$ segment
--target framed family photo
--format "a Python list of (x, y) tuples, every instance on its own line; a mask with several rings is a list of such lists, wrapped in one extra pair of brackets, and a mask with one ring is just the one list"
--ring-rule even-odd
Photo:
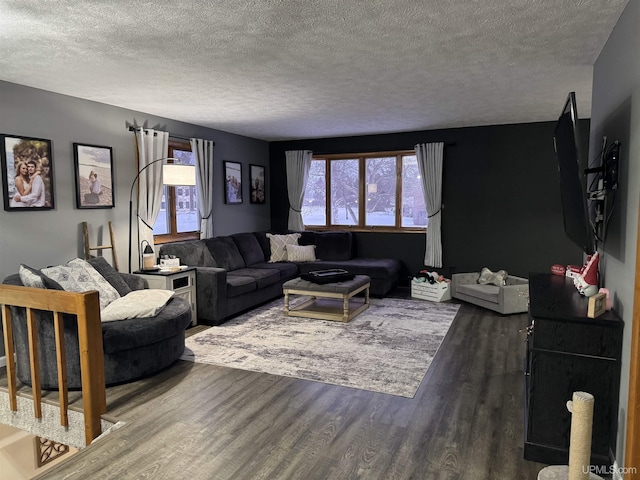
[(112, 147), (73, 143), (76, 186), (76, 204), (78, 209), (113, 208), (115, 205), (113, 191), (114, 180), (112, 151)]
[(0, 134), (0, 158), (2, 173), (4, 209), (8, 211), (19, 211), (50, 210), (55, 208), (54, 189), (53, 162), (51, 140), (4, 134)]
[(224, 179), (225, 183), (224, 187), (225, 201), (226, 204), (241, 204), (243, 200), (242, 197), (242, 164), (237, 162), (224, 161)]
[(265, 167), (263, 166), (254, 165), (250, 164), (250, 203), (255, 204), (265, 204)]

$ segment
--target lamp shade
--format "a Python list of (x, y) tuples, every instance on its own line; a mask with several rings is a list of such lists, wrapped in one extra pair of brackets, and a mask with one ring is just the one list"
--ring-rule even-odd
[(163, 164), (163, 185), (196, 185), (196, 171), (194, 166), (191, 165)]

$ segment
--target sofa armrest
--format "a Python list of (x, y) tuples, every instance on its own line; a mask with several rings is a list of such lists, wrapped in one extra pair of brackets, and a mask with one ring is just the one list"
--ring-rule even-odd
[(527, 285), (528, 287), (528, 279), (511, 275), (508, 275), (505, 281), (507, 286), (510, 285)]
[(227, 270), (216, 267), (197, 267), (196, 269), (196, 289), (198, 318), (203, 320), (206, 324), (219, 324), (227, 315), (228, 310), (227, 303)]
[(141, 290), (145, 288), (145, 283), (143, 278), (137, 275), (128, 273), (119, 272), (119, 274), (128, 286), (133, 290)]
[(498, 295), (498, 302), (502, 307), (502, 313), (509, 313), (524, 312), (528, 310), (529, 296), (529, 287), (528, 282), (511, 285), (506, 285), (500, 288)]
[(451, 294), (455, 297), (458, 285), (476, 284), (480, 276), (479, 272), (472, 272), (470, 273), (463, 273), (453, 274), (451, 280)]

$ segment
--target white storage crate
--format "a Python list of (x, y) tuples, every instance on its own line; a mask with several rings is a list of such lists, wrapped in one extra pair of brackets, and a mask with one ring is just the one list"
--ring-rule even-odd
[(437, 302), (443, 302), (451, 299), (451, 293), (450, 282), (437, 282), (433, 284), (426, 282), (416, 282), (412, 280), (411, 283), (411, 297), (426, 300)]

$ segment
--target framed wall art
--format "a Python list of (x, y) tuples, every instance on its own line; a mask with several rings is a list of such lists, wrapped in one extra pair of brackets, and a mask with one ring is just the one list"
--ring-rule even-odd
[(115, 206), (113, 188), (114, 183), (112, 149), (111, 147), (73, 143), (76, 186), (76, 205), (78, 209), (112, 208)]
[(242, 164), (236, 162), (224, 161), (224, 179), (225, 183), (224, 187), (225, 201), (226, 204), (241, 204), (243, 200), (242, 197)]
[(263, 166), (254, 165), (250, 164), (250, 203), (257, 204), (265, 204), (265, 167)]
[(51, 140), (4, 134), (0, 134), (0, 156), (4, 197), (4, 209), (8, 211), (20, 211), (49, 210), (55, 208), (53, 162)]

